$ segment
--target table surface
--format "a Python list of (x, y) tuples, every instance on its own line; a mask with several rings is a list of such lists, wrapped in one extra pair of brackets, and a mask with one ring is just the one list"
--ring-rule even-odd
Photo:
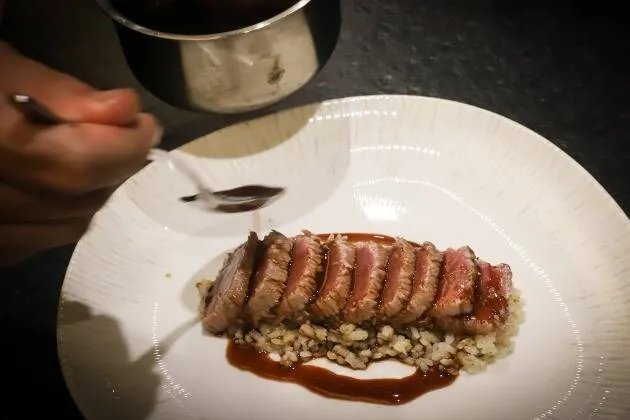
[[(343, 0), (344, 21), (339, 44), (328, 65), (309, 85), (280, 104), (254, 114), (233, 116), (205, 115), (179, 110), (160, 102), (140, 87), (125, 64), (112, 25), (91, 0), (8, 0), (5, 16), (6, 35), (23, 53), (102, 88), (130, 86), (140, 90), (146, 109), (157, 115), (165, 125), (164, 147), (170, 149), (226, 125), (293, 106), (333, 98), (370, 94), (410, 94), (447, 98), (486, 108), (515, 120), (548, 138), (585, 167), (611, 194), (626, 213), (630, 215), (630, 30), (612, 2), (489, 0)], [(21, 418), (42, 414), (60, 414), (66, 419), (81, 418), (67, 391), (57, 361), (55, 327), (59, 291), (73, 246), (50, 251), (22, 264), (0, 270), (0, 317), (4, 330), (2, 353), (5, 365), (2, 373), (10, 394), (5, 395), (5, 409), (19, 409)], [(26, 404), (20, 399), (35, 391), (38, 400)]]

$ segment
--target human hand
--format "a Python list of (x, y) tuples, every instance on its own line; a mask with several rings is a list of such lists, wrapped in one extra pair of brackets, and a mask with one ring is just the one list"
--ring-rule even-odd
[(126, 89), (99, 91), (65, 74), (56, 71), (22, 56), (6, 44), (0, 42), (0, 95), (5, 98), (11, 93), (23, 93), (34, 97), (63, 118), (81, 123), (40, 126), (31, 124), (5, 99), (0, 99), (0, 265), (18, 262), (43, 250), (77, 241), (86, 231), (94, 214), (102, 207), (116, 188), (145, 164), (150, 149), (159, 138), (159, 126), (154, 117), (140, 112), (139, 100), (133, 91)]

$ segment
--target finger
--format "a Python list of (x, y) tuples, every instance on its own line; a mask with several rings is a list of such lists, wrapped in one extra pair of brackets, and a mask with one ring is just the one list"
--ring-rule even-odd
[(55, 111), (57, 115), (67, 120), (87, 123), (117, 125), (125, 126), (135, 124), (137, 115), (141, 109), (140, 99), (133, 90), (124, 88), (105, 91), (92, 91), (88, 94), (84, 95), (66, 90), (62, 84), (55, 84), (55, 89), (44, 90), (37, 96), (33, 96), (40, 100), (42, 104)]
[(0, 45), (0, 60), (2, 64), (0, 68), (0, 91), (8, 94), (13, 93), (27, 94), (35, 98), (61, 117), (69, 120), (99, 124), (128, 125), (133, 124), (140, 109), (140, 101), (136, 93), (130, 89), (119, 89), (107, 91), (100, 91), (77, 79), (20, 55), (6, 45)]
[(81, 218), (77, 219), (66, 220), (46, 225), (31, 225), (27, 224), (15, 225), (0, 225), (0, 265), (14, 264), (22, 260), (35, 255), (42, 251), (60, 246), (77, 242), (88, 229), (90, 224), (90, 218)]
[(0, 158), (0, 179), (11, 180), (11, 184), (18, 184), (64, 194), (80, 194), (93, 190), (119, 184), (145, 165), (149, 151), (159, 137), (160, 129), (155, 118), (148, 114), (138, 114), (137, 125), (132, 128), (127, 128), (92, 124), (60, 125), (33, 132), (31, 127), (22, 127), (15, 137), (23, 137), (36, 136), (33, 140), (6, 150)]
[(0, 184), (0, 223), (4, 224), (21, 223), (31, 223), (36, 224), (67, 219), (89, 217), (96, 213), (107, 201), (116, 188), (112, 187), (100, 189), (81, 195), (62, 195), (19, 188), (5, 184)]

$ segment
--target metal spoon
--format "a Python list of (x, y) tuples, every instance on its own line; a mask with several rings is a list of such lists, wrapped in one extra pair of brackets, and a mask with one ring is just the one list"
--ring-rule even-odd
[[(193, 195), (179, 198), (184, 202), (203, 201), (208, 210), (227, 213), (252, 211), (268, 205), (282, 196), (285, 192), (284, 188), (263, 186), (264, 185), (247, 185), (228, 190), (214, 191), (206, 186), (198, 174), (182, 161), (165, 150), (155, 148), (150, 151), (148, 160), (163, 160), (170, 168), (179, 172), (188, 178), (197, 188), (199, 192)], [(54, 125), (74, 122), (60, 117), (29, 95), (19, 94), (11, 94), (8, 101), (31, 123), (42, 125)]]

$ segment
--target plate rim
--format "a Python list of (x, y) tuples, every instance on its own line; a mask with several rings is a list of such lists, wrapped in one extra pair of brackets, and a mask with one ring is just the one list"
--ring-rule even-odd
[[(619, 223), (622, 223), (625, 228), (630, 229), (630, 218), (610, 192), (590, 172), (568, 153), (546, 137), (523, 124), (501, 113), (461, 101), (445, 98), (420, 95), (398, 94), (368, 94), (342, 97), (306, 103), (230, 124), (185, 142), (174, 148), (170, 149), (169, 153), (180, 150), (188, 144), (218, 135), (223, 132), (247, 124), (288, 114), (311, 107), (320, 108), (355, 102), (402, 100), (448, 104), (484, 113), (499, 118), (504, 122), (526, 132), (528, 142), (533, 141), (537, 142), (539, 146), (548, 148), (550, 152), (560, 156), (559, 163), (564, 162), (569, 163), (581, 178), (580, 182), (587, 182), (594, 186), (598, 199), (614, 210), (613, 214)], [(57, 358), (66, 388), (71, 396), (74, 403), (83, 416), (85, 416), (82, 406), (75, 396), (74, 388), (70, 383), (70, 374), (67, 366), (62, 360), (64, 352), (62, 319), (66, 293), (72, 283), (67, 281), (73, 265), (77, 263), (78, 250), (84, 240), (82, 237), (73, 250), (72, 256), (68, 262), (59, 294), (59, 300), (57, 305), (55, 333)]]

